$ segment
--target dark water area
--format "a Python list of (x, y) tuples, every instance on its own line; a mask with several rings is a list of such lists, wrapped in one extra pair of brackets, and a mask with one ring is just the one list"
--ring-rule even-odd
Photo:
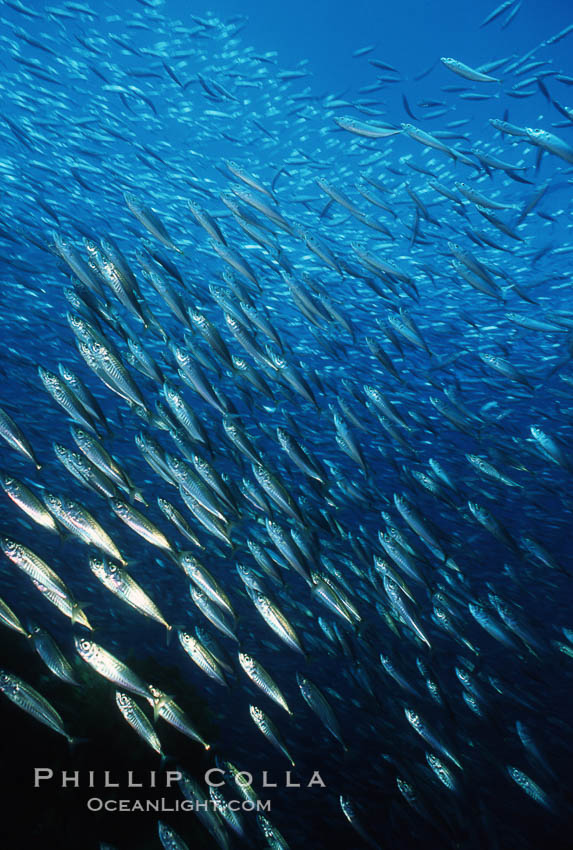
[[(0, 703), (2, 760), (0, 846), (131, 850), (197, 848), (514, 848), (573, 848), (573, 649), (571, 529), (573, 300), (572, 296), (573, 87), (571, 9), (567, 3), (509, 3), (485, 25), (494, 7), (484, 3), (222, 3), (208, 11), (178, 2), (49, 3), (11, 1), (1, 4), (0, 211), (0, 410), (0, 484), (0, 600)], [(92, 641), (178, 705), (208, 748), (153, 714), (152, 698), (89, 665), (78, 649), (80, 639)], [(225, 800), (243, 801), (228, 765), (249, 773), (264, 810), (242, 809), (242, 835), (213, 810), (181, 811), (182, 802), (204, 797), (225, 763)], [(136, 609), (99, 581), (89, 563), (104, 557), (138, 583), (166, 623)], [(76, 685), (60, 680), (35, 650), (34, 627), (47, 631), (71, 666)], [(291, 712), (247, 677), (239, 652), (252, 657), (269, 673)], [(30, 552), (66, 582), (63, 596), (31, 583)], [(79, 450), (74, 427), (105, 448), (118, 473)], [(182, 650), (182, 635), (196, 635), (211, 666), (210, 675)], [(148, 740), (130, 726), (116, 704), (116, 691), (127, 694)], [(158, 499), (174, 505), (198, 546), (163, 512)], [(257, 728), (249, 706), (260, 708), (280, 738)], [(194, 581), (182, 566), (181, 551), (199, 559)], [(93, 522), (108, 535), (121, 559), (108, 550)], [(61, 716), (60, 734), (47, 726), (54, 710)], [(158, 820), (180, 837), (159, 836)], [(58, 515), (52, 494), (68, 500)], [(453, 72), (441, 57), (464, 63)], [(155, 729), (162, 756), (149, 744)]]

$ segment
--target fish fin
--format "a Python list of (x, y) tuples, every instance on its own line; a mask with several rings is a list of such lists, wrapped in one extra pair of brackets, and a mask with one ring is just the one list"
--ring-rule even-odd
[(141, 502), (144, 506), (149, 507), (149, 503), (145, 499), (138, 488), (134, 487), (130, 487), (128, 492), (128, 496), (131, 503), (136, 502)]
[(71, 618), (72, 625), (78, 624), (78, 618), (84, 613), (85, 609), (89, 607), (93, 603), (87, 602), (76, 602), (74, 606), (72, 611)]
[(87, 738), (79, 737), (67, 736), (67, 740), (70, 748), (70, 753), (74, 754), (77, 746), (83, 743), (90, 743), (91, 739)]

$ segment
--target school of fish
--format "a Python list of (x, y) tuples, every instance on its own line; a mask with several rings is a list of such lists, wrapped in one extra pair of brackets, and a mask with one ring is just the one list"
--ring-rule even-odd
[[(4, 72), (0, 128), (2, 304), (0, 327), (1, 624), (21, 635), (23, 652), (38, 653), (62, 694), (57, 709), (21, 665), (0, 671), (1, 695), (76, 748), (82, 747), (82, 717), (65, 714), (66, 689), (82, 687), (80, 672), (88, 669), (110, 684), (104, 712), (120, 712), (134, 747), (149, 747), (149, 763), (164, 767), (163, 728), (171, 724), (225, 773), (226, 785), (210, 789), (182, 771), (181, 797), (218, 803), (197, 813), (205, 847), (351, 847), (534, 848), (527, 826), (556, 837), (571, 824), (573, 636), (569, 542), (573, 336), (570, 259), (573, 241), (554, 237), (573, 210), (573, 71), (554, 62), (552, 50), (573, 32), (573, 23), (527, 52), (472, 65), (442, 56), (427, 70), (392, 67), (370, 46), (357, 49), (350, 61), (369, 63), (373, 82), (356, 95), (315, 92), (308, 63), (284, 70), (276, 53), (257, 53), (238, 36), (248, 21), (190, 14), (185, 21), (169, 19), (159, 0), (140, 0), (124, 11), (82, 0), (49, 5), (4, 0), (0, 12)], [(124, 659), (135, 640), (140, 651), (177, 665), (213, 710), (220, 739), (209, 741), (176, 691), (166, 693)], [(238, 794), (234, 776), (242, 770), (298, 779), (301, 791), (276, 790), (270, 813), (237, 814), (225, 802)], [(475, 25), (506, 28), (517, 17), (522, 0), (507, 0)], [(164, 819), (158, 820), (154, 847), (177, 850), (193, 844)], [(463, 130), (477, 108), (491, 110), (478, 137)], [(416, 87), (430, 82), (439, 100), (415, 100)], [(387, 90), (403, 92), (399, 109), (384, 108)], [(239, 790), (246, 800), (266, 796), (256, 782)], [(516, 103), (531, 117), (523, 126), (510, 121)], [(326, 786), (304, 790), (316, 770)]]

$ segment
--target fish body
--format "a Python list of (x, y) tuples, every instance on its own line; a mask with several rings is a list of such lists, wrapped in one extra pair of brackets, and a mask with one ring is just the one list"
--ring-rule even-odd
[(73, 668), (64, 655), (54, 639), (46, 630), (34, 624), (31, 623), (29, 636), (36, 651), (53, 674), (66, 683), (78, 686), (79, 683), (74, 675)]
[(153, 601), (133, 578), (124, 570), (104, 558), (91, 557), (90, 562), (90, 568), (92, 572), (102, 583), (112, 593), (127, 604), (144, 615), (162, 624), (169, 631), (171, 627)]
[(147, 206), (136, 196), (132, 193), (124, 193), (125, 201), (129, 209), (133, 214), (148, 231), (166, 247), (179, 253), (183, 253), (181, 249), (176, 246), (169, 235), (165, 227), (155, 212)]
[(149, 692), (147, 685), (124, 663), (99, 645), (85, 638), (75, 637), (74, 639), (77, 652), (84, 661), (101, 676), (107, 679), (115, 685), (123, 688), (139, 696), (148, 698)]
[(214, 577), (200, 561), (190, 553), (186, 552), (181, 552), (178, 557), (178, 561), (180, 565), (189, 579), (214, 602), (224, 611), (234, 618), (235, 613), (231, 603), (227, 595), (218, 582)]
[(549, 796), (528, 776), (524, 772), (517, 768), (512, 766), (507, 766), (507, 771), (509, 776), (518, 786), (521, 790), (525, 792), (528, 796), (548, 810), (554, 811), (555, 805)]
[(267, 624), (286, 644), (299, 653), (304, 655), (304, 650), (295, 630), (285, 616), (271, 599), (263, 593), (253, 591), (250, 595), (253, 602), (256, 608)]
[(320, 689), (310, 680), (297, 673), (297, 681), (302, 695), (306, 703), (319, 718), (328, 731), (340, 742), (345, 751), (347, 748), (343, 740), (339, 723), (334, 711), (326, 698)]
[(35, 493), (22, 482), (16, 478), (6, 473), (0, 473), (0, 484), (8, 497), (22, 510), (38, 524), (50, 531), (58, 533), (58, 528), (55, 520)]
[(118, 498), (114, 498), (109, 502), (114, 513), (127, 525), (145, 540), (155, 546), (168, 551), (172, 552), (172, 546), (160, 529), (138, 510), (128, 503)]
[(257, 727), (262, 733), (288, 760), (293, 766), (295, 764), (278, 729), (274, 723), (261, 709), (254, 705), (250, 705), (249, 710), (251, 718)]
[(441, 61), (448, 69), (461, 76), (472, 81), (479, 82), (500, 82), (499, 79), (483, 73), (466, 65), (458, 60), (447, 57), (442, 57)]
[(125, 565), (126, 563), (113, 540), (81, 503), (66, 497), (51, 493), (45, 493), (43, 498), (47, 508), (63, 526), (85, 543), (100, 549), (112, 558)]
[(161, 821), (158, 821), (158, 832), (161, 843), (164, 850), (189, 850), (188, 846), (173, 828)]
[(288, 706), (284, 697), (280, 690), (270, 675), (258, 661), (251, 656), (243, 652), (239, 652), (239, 661), (242, 668), (248, 677), (268, 696), (283, 708), (289, 714), (293, 713)]
[(200, 669), (208, 676), (220, 684), (226, 687), (228, 686), (225, 676), (219, 664), (216, 659), (208, 649), (196, 638), (187, 632), (179, 631), (178, 634), (179, 640), (184, 650)]
[(27, 637), (29, 636), (28, 630), (23, 625), (17, 616), (7, 604), (4, 600), (0, 599), (0, 622), (7, 627)]
[(414, 730), (431, 746), (455, 764), (461, 770), (462, 766), (456, 758), (444, 747), (425, 723), (418, 713), (409, 708), (405, 707), (404, 711), (407, 719)]
[(116, 691), (116, 703), (121, 713), (127, 722), (146, 743), (161, 756), (162, 752), (161, 744), (157, 735), (155, 732), (151, 723), (143, 711), (129, 695), (122, 692)]
[(62, 735), (71, 743), (73, 739), (65, 730), (61, 716), (49, 702), (37, 691), (17, 676), (5, 671), (0, 671), (0, 691), (6, 695), (13, 703), (40, 722)]
[(210, 748), (210, 744), (208, 744), (194, 727), (193, 723), (184, 712), (171, 697), (152, 685), (148, 686), (150, 695), (147, 699), (154, 708), (154, 716), (159, 717), (163, 719), (183, 734), (192, 739), (202, 744), (206, 751)]
[(27, 547), (10, 538), (2, 537), (0, 543), (3, 552), (15, 565), (33, 580), (37, 581), (61, 597), (66, 597), (70, 594), (65, 583), (40, 557)]

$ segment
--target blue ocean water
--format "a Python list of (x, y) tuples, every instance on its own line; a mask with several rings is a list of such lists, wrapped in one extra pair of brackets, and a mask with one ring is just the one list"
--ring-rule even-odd
[[(571, 847), (571, 497), (571, 179), (573, 163), (569, 10), (565, 3), (511, 5), (484, 27), (490, 4), (276, 4), (223, 3), (208, 10), (175, 3), (133, 2), (121, 10), (107, 3), (19, 4), (2, 4), (1, 219), (0, 404), (30, 441), (41, 470), (3, 441), (0, 462), (4, 477), (0, 533), (32, 550), (63, 578), (85, 610), (93, 631), (71, 622), (9, 557), (3, 557), (0, 596), (29, 632), (34, 623), (49, 632), (73, 666), (77, 687), (56, 679), (25, 635), (3, 627), (1, 666), (53, 703), (74, 746), (3, 696), (5, 754), (3, 846), (160, 848), (157, 818), (171, 826), (190, 847), (513, 847)], [(172, 630), (135, 611), (96, 580), (88, 563), (103, 552), (77, 537), (77, 516), (47, 532), (9, 495), (13, 476), (41, 500), (54, 493), (79, 503), (109, 534), (126, 562), (122, 566), (158, 606)], [(145, 698), (130, 693), (159, 735), (166, 766), (119, 714), (112, 685), (79, 657), (73, 637), (91, 639), (180, 704), (211, 747), (205, 749), (153, 715)], [(165, 789), (164, 767), (184, 770), (206, 795), (205, 771), (225, 761), (249, 772), (279, 838), (247, 811), (241, 837), (214, 814), (209, 822), (174, 809), (193, 786)], [(142, 492), (143, 503), (120, 486), (114, 493), (154, 525), (146, 538), (121, 522), (110, 498), (59, 463), (53, 444), (77, 452), (69, 427), (78, 414)], [(195, 606), (176, 552), (190, 550), (229, 597), (235, 619), (214, 603), (234, 639)], [(226, 685), (207, 675), (183, 651), (179, 637), (198, 626), (215, 638)], [(37, 366), (63, 378), (59, 369), (70, 368), (101, 406), (101, 414), (65, 395), (65, 410), (46, 390)], [(272, 675), (292, 711), (291, 717), (245, 676), (237, 651), (252, 655)], [(295, 630), (305, 653), (282, 640), (254, 607), (257, 592), (271, 599)], [(88, 800), (152, 800), (159, 795), (173, 808), (161, 813), (90, 811)], [(334, 735), (315, 696), (313, 711), (297, 682), (297, 673), (317, 686), (341, 728)], [(289, 757), (255, 728), (248, 705), (261, 707), (278, 729)], [(202, 545), (196, 547), (160, 512), (157, 497), (175, 505)], [(218, 487), (197, 484), (196, 454), (216, 469)], [(135, 439), (141, 434), (157, 442), (163, 463), (149, 464)], [(212, 511), (192, 512), (193, 497), (216, 505), (225, 519), (216, 534)], [(111, 258), (110, 237), (137, 280), (133, 298), (124, 266)], [(179, 392), (199, 424), (167, 400), (172, 386)], [(55, 780), (33, 787), (36, 767), (53, 769)], [(29, 823), (9, 813), (22, 800), (35, 814)], [(178, 487), (173, 457), (196, 478)], [(148, 540), (157, 528), (168, 538), (173, 555)], [(466, 66), (465, 76), (447, 69), (440, 57), (453, 57)], [(284, 451), (277, 427), (307, 452)], [(61, 771), (77, 771), (78, 787), (61, 787)], [(287, 544), (274, 543), (268, 521), (281, 527)], [(502, 82), (467, 79), (479, 68)], [(250, 594), (236, 567), (261, 589)], [(119, 359), (106, 372), (101, 349)], [(70, 313), (89, 323), (74, 334)], [(201, 380), (191, 379), (184, 363), (199, 367)], [(223, 789), (228, 800), (238, 796), (230, 780)], [(129, 770), (144, 788), (128, 788)], [(306, 787), (316, 770), (324, 783)], [(121, 788), (106, 787), (105, 770)], [(423, 719), (418, 732), (409, 711)]]

